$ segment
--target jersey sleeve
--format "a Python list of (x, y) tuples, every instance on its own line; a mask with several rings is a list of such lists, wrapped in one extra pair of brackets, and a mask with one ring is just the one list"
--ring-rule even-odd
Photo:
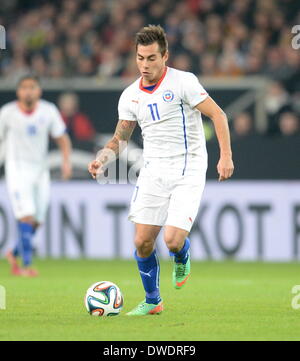
[(188, 104), (193, 108), (197, 105), (203, 101), (208, 97), (208, 93), (207, 92), (200, 83), (198, 79), (194, 74), (190, 73), (186, 73), (182, 80), (182, 84), (183, 94), (182, 94), (184, 102)]
[(51, 117), (50, 134), (53, 138), (57, 138), (63, 135), (66, 131), (66, 126), (59, 111), (55, 105), (53, 103)]
[(132, 100), (130, 96), (129, 96), (127, 91), (125, 89), (121, 95), (119, 100), (118, 107), (118, 115), (119, 119), (123, 120), (136, 121), (137, 119), (132, 109), (132, 104), (131, 106)]

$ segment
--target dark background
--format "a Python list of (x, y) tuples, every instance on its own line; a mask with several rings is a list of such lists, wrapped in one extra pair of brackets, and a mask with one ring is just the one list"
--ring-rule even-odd
[[(232, 139), (232, 147), (235, 170), (233, 179), (265, 179), (269, 180), (292, 179), (299, 179), (300, 175), (300, 139), (298, 135), (285, 137), (281, 135), (268, 136), (255, 133), (247, 136), (236, 139)], [(91, 91), (76, 91), (80, 99), (80, 110), (89, 116), (98, 133), (113, 133), (118, 117), (117, 107), (118, 101), (121, 91), (111, 90), (95, 90)], [(207, 179), (217, 179), (216, 167), (219, 155), (219, 147), (215, 137), (207, 142), (207, 146), (209, 163), (207, 175)], [(237, 95), (241, 95), (246, 89), (241, 88), (232, 90), (208, 90), (213, 99), (224, 109)], [(44, 91), (43, 98), (49, 101), (56, 103), (58, 98), (62, 91)], [(15, 99), (15, 95), (14, 91), (2, 91), (0, 97), (2, 105)], [(142, 141), (139, 127), (134, 132), (132, 139), (140, 146), (142, 146)], [(251, 106), (248, 111), (253, 113)]]

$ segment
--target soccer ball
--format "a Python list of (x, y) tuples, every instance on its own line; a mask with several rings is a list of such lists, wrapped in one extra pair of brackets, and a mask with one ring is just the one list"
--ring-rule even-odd
[(118, 286), (113, 283), (109, 281), (102, 281), (95, 283), (89, 287), (84, 298), (85, 306), (90, 315), (97, 316), (114, 316), (119, 314), (123, 306), (123, 296)]

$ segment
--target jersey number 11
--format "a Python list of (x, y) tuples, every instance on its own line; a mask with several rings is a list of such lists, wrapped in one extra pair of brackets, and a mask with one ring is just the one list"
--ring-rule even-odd
[[(148, 106), (150, 110), (152, 118), (153, 121), (158, 120), (160, 120), (160, 116), (158, 110), (157, 103), (152, 103), (154, 104), (148, 104)], [(154, 114), (154, 110), (155, 108), (155, 112)]]

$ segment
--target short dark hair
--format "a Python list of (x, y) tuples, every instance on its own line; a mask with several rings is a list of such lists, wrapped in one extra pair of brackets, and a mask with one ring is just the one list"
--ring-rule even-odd
[(168, 49), (168, 43), (164, 29), (159, 25), (150, 25), (143, 27), (136, 35), (135, 39), (136, 51), (139, 44), (145, 46), (150, 45), (156, 42), (158, 43), (160, 52), (161, 53), (163, 57)]
[(33, 80), (40, 86), (40, 81), (39, 77), (35, 74), (28, 74), (24, 75), (18, 80), (17, 85), (17, 89), (20, 86), (23, 81), (28, 80), (28, 79)]

